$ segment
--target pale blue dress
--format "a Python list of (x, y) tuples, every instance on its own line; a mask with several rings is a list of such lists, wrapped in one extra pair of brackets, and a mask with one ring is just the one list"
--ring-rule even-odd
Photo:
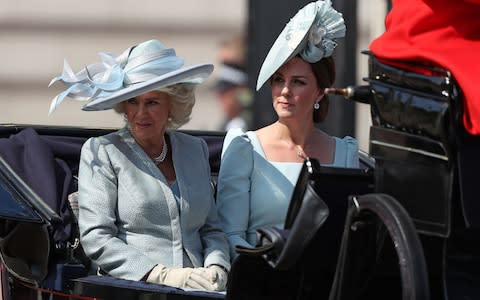
[[(218, 212), (229, 241), (231, 256), (232, 260), (236, 257), (235, 246), (240, 245), (247, 247), (255, 247), (256, 239), (256, 229), (265, 226), (274, 226), (283, 227), (291, 196), (303, 164), (291, 162), (274, 162), (266, 160), (265, 154), (255, 133), (250, 131), (245, 133), (240, 129), (233, 129), (228, 131), (223, 145), (221, 166), (218, 181), (217, 204)], [(334, 163), (328, 166), (355, 168), (359, 167), (358, 150), (358, 142), (353, 138), (348, 136), (342, 139), (335, 137), (335, 154)]]

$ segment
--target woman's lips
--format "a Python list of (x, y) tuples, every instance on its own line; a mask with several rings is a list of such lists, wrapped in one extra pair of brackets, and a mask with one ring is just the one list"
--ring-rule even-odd
[(278, 104), (283, 108), (288, 108), (292, 106), (293, 106), (293, 105), (287, 102), (279, 102)]
[(142, 128), (146, 128), (150, 126), (150, 123), (141, 123), (137, 122), (136, 125), (137, 127)]

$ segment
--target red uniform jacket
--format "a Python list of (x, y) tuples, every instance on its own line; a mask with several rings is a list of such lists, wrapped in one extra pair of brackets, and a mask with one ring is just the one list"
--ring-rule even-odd
[(392, 9), (385, 19), (386, 32), (376, 39), (370, 45), (370, 50), (380, 59), (416, 62), (432, 64), (450, 70), (462, 90), (464, 97), (464, 108), (463, 123), (466, 130), (473, 135), (480, 135), (480, 0), (393, 0)]

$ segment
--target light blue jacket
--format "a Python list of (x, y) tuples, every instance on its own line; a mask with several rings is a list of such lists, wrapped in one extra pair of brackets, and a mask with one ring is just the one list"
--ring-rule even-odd
[(165, 178), (158, 168), (137, 143), (128, 130), (122, 129), (109, 135), (89, 139), (82, 148), (79, 175), (79, 223), (82, 245), (87, 255), (105, 272), (115, 277), (133, 280), (139, 280), (158, 263), (170, 267), (201, 267), (216, 264), (229, 268), (228, 243), (219, 223), (210, 182), (210, 168), (208, 162), (208, 150), (205, 141), (189, 135), (173, 131), (167, 132), (170, 138), (177, 183), (181, 194), (178, 204)]

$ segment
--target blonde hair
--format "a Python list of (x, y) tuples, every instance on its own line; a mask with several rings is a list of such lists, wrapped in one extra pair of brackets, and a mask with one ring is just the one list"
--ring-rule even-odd
[[(172, 129), (176, 129), (186, 124), (190, 119), (193, 107), (195, 103), (195, 95), (194, 93), (195, 85), (191, 84), (185, 84), (181, 83), (158, 89), (158, 91), (166, 93), (171, 96), (171, 108), (168, 119), (167, 124), (167, 128)], [(121, 114), (125, 114), (125, 101), (116, 104), (113, 108), (117, 113)]]

